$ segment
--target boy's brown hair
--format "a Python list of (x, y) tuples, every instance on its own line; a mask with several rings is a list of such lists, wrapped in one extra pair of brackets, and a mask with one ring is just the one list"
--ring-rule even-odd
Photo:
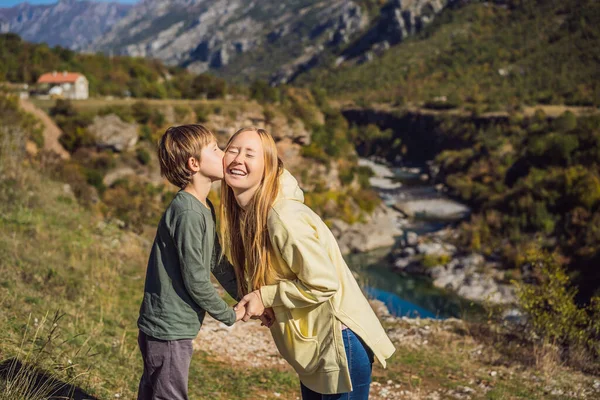
[(187, 163), (190, 157), (195, 157), (200, 163), (200, 154), (203, 148), (212, 142), (215, 138), (214, 134), (208, 129), (202, 125), (195, 124), (169, 127), (158, 142), (158, 157), (160, 165), (161, 175), (165, 177), (173, 184), (183, 189), (191, 182), (193, 174), (187, 167)]

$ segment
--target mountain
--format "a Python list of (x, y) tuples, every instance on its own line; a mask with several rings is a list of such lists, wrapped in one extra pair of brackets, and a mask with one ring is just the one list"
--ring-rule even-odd
[(19, 34), (25, 40), (35, 42), (44, 42), (51, 46), (58, 45), (72, 49), (79, 50), (87, 46), (107, 31), (113, 25), (127, 14), (131, 6), (123, 4), (113, 3), (70, 0), (60, 0), (56, 3), (48, 5), (32, 5), (28, 3), (23, 3), (11, 8), (0, 8), (0, 33), (10, 32)]
[[(476, 112), (504, 110), (522, 105), (551, 104), (564, 104), (578, 106), (591, 106), (600, 104), (600, 85), (598, 64), (600, 60), (600, 2), (593, 0), (499, 0), (492, 2), (458, 1), (446, 6), (426, 28), (396, 46), (392, 46), (380, 56), (373, 54), (369, 62), (360, 63), (347, 61), (341, 64), (331, 63), (316, 68), (298, 78), (294, 84), (323, 88), (331, 97), (363, 103), (386, 103), (398, 106), (409, 105), (427, 105), (444, 108), (464, 107)], [(353, 57), (365, 47), (359, 40), (342, 51), (341, 57)]]
[(214, 71), (219, 75), (237, 80), (264, 79), (276, 83), (289, 83), (299, 74), (329, 59), (356, 41), (357, 45), (344, 57), (359, 60), (364, 55), (368, 59), (373, 47), (380, 52), (414, 34), (434, 19), (434, 15), (444, 8), (449, 0), (392, 0), (381, 6), (381, 2), (373, 0), (273, 0), (253, 1), (231, 0), (144, 0), (138, 4), (105, 35), (92, 44), (89, 50), (125, 55), (158, 58), (170, 65), (184, 66), (195, 72)]

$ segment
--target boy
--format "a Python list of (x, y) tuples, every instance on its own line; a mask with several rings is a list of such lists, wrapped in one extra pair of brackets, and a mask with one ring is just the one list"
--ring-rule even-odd
[(220, 298), (210, 280), (210, 271), (233, 298), (237, 300), (237, 284), (233, 267), (225, 261), (217, 265), (221, 253), (215, 229), (215, 216), (213, 207), (207, 198), (213, 181), (223, 179), (222, 152), (217, 145), (214, 135), (202, 125), (184, 125), (169, 128), (159, 142), (158, 155), (162, 175), (181, 189), (170, 203), (160, 221), (148, 263), (143, 300), (138, 321), (139, 333), (138, 340), (144, 363), (144, 371), (139, 385), (138, 400), (187, 400), (188, 373), (192, 354), (192, 340), (198, 333), (206, 312), (229, 327), (244, 316), (245, 308), (236, 311)]

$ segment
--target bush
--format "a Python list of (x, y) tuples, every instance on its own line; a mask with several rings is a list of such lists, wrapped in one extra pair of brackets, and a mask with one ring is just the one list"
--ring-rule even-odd
[(574, 300), (578, 290), (570, 286), (570, 280), (563, 267), (557, 254), (550, 254), (533, 246), (527, 252), (523, 263), (531, 267), (538, 278), (534, 284), (517, 283), (517, 293), (519, 306), (527, 317), (531, 330), (541, 339), (564, 346), (582, 346), (592, 353), (594, 357), (600, 356), (600, 348), (598, 344), (600, 339), (600, 298), (593, 298), (589, 306), (585, 307), (579, 307)]
[(576, 129), (577, 125), (577, 119), (575, 115), (570, 111), (566, 111), (555, 119), (553, 125), (555, 129), (561, 132), (568, 132)]
[(176, 117), (178, 125), (179, 124), (184, 123), (184, 122), (190, 111), (190, 109), (186, 106), (182, 106), (176, 105), (174, 108), (175, 117)]
[(152, 111), (148, 103), (143, 101), (136, 101), (131, 107), (131, 111), (132, 115), (136, 122), (142, 125), (147, 124), (151, 121), (152, 117)]
[[(93, 137), (89, 133), (85, 127), (79, 126), (75, 126), (75, 127), (67, 129), (63, 128), (63, 134), (60, 136), (59, 141), (64, 148), (68, 151), (72, 153), (79, 149), (79, 148), (93, 145), (95, 141)], [(77, 121), (76, 123), (78, 125), (80, 124)]]
[(208, 122), (211, 111), (209, 106), (202, 104), (200, 104), (196, 106), (194, 111), (196, 116), (196, 121), (199, 123), (204, 123)]
[(132, 107), (125, 106), (121, 105), (112, 105), (101, 108), (98, 113), (100, 115), (107, 115), (112, 114), (116, 115), (123, 121), (130, 123), (136, 120), (132, 112)]
[(442, 266), (448, 264), (451, 260), (451, 256), (447, 254), (425, 254), (422, 258), (421, 262), (424, 267), (428, 268), (432, 268), (436, 266)]
[(191, 89), (190, 98), (200, 98), (205, 97), (209, 99), (223, 98), (225, 96), (227, 89), (227, 85), (225, 80), (205, 74), (200, 74), (193, 79)]
[(280, 101), (280, 95), (278, 89), (270, 86), (267, 82), (259, 80), (255, 80), (250, 86), (250, 98), (257, 100), (260, 103), (275, 103)]
[(142, 148), (137, 148), (136, 151), (136, 156), (139, 162), (143, 165), (147, 165), (150, 163), (151, 157), (149, 153), (149, 152)]
[(106, 188), (103, 182), (103, 176), (102, 172), (95, 169), (86, 168), (83, 170), (85, 175), (87, 183), (95, 187), (98, 191), (101, 194)]
[(70, 100), (61, 99), (57, 99), (53, 107), (50, 108), (49, 113), (51, 116), (55, 117), (59, 115), (70, 117), (75, 116), (77, 113)]

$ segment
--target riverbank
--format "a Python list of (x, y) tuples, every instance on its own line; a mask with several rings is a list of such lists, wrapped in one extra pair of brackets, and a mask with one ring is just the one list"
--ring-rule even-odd
[(433, 180), (424, 168), (391, 168), (381, 163), (361, 159), (359, 164), (373, 169), (372, 185), (382, 198), (387, 208), (395, 210), (399, 213), (395, 223), (403, 232), (398, 243), (387, 256), (395, 271), (403, 274), (424, 276), (430, 279), (434, 287), (452, 291), (462, 297), (476, 302), (497, 305), (510, 305), (516, 302), (514, 287), (509, 282), (509, 278), (498, 263), (478, 253), (466, 252), (456, 246), (454, 225), (469, 216), (471, 211), (467, 206), (447, 197), (443, 186), (430, 184)]

